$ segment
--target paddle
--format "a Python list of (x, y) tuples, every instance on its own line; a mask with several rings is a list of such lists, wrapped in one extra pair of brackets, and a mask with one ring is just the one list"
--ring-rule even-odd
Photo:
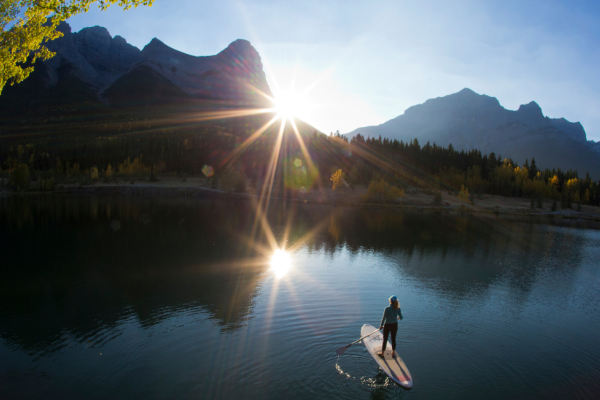
[(343, 355), (345, 353), (346, 349), (367, 337), (379, 331), (381, 329), (377, 329), (371, 333), (362, 337), (359, 339), (347, 345), (339, 347), (336, 351), (336, 354), (339, 356)]

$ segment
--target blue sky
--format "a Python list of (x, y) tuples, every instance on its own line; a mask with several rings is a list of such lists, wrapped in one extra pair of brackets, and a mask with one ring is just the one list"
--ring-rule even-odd
[(467, 86), (478, 93), (495, 96), (506, 109), (517, 109), (519, 105), (535, 100), (547, 116), (582, 122), (589, 139), (600, 141), (600, 81), (598, 77), (600, 62), (600, 1), (425, 1), (328, 1), (324, 0), (282, 1), (247, 0), (237, 1), (155, 0), (154, 6), (124, 12), (117, 7), (105, 12), (94, 9), (68, 21), (75, 31), (94, 25), (106, 26), (112, 35), (120, 35), (141, 49), (154, 37), (179, 50), (194, 55), (216, 54), (237, 38), (249, 39), (260, 53), (267, 70), (269, 85), (287, 87), (293, 82), (295, 91), (314, 86), (305, 98), (312, 107), (299, 116), (324, 132), (340, 130), (343, 134), (359, 127), (380, 124), (403, 113), (405, 109), (428, 99), (454, 93)]

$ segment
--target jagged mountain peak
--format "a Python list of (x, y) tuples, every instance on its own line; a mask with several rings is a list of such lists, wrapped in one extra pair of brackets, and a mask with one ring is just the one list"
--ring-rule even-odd
[(250, 55), (250, 56), (254, 57), (258, 56), (258, 52), (256, 50), (249, 41), (242, 39), (237, 39), (229, 44), (224, 50), (218, 54), (224, 54), (232, 52), (238, 54)]
[(170, 49), (170, 47), (168, 46), (158, 38), (155, 37), (141, 50), (144, 51), (147, 49), (158, 48), (163, 48), (165, 47)]
[(238, 49), (242, 49), (253, 48), (252, 44), (248, 40), (242, 39), (236, 39), (227, 46), (227, 48)]
[(71, 34), (72, 32), (72, 30), (70, 26), (67, 22), (61, 21), (57, 27), (56, 30), (64, 34)]
[(535, 101), (531, 101), (530, 103), (526, 104), (522, 104), (517, 111), (517, 112), (525, 114), (539, 116), (543, 117), (542, 109), (541, 108)]
[(109, 32), (107, 28), (95, 25), (97, 26), (95, 26), (83, 28), (76, 34), (83, 35), (93, 35), (102, 37), (108, 39), (113, 39), (112, 35)]
[(105, 27), (95, 26), (84, 28), (72, 34), (69, 23), (62, 22), (58, 27), (64, 36), (47, 44), (48, 48), (58, 55), (43, 63), (45, 77), (41, 78), (47, 89), (55, 86), (69, 74), (89, 85), (89, 90), (100, 96), (121, 77), (136, 69), (139, 65), (144, 65), (152, 69), (184, 92), (193, 97), (218, 100), (234, 106), (266, 106), (264, 98), (258, 95), (256, 89), (267, 94), (271, 93), (267, 83), (260, 56), (248, 40), (237, 39), (216, 55), (208, 56), (196, 56), (184, 53), (169, 46), (155, 37), (141, 50), (131, 45), (121, 36), (112, 36)]

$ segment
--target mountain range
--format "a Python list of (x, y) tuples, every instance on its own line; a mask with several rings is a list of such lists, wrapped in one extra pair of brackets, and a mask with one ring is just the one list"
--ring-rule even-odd
[(511, 158), (521, 165), (527, 159), (535, 158), (538, 167), (545, 168), (577, 169), (580, 174), (588, 172), (595, 178), (600, 177), (600, 143), (588, 141), (583, 126), (578, 122), (570, 122), (563, 118), (554, 119), (544, 116), (539, 105), (534, 101), (520, 106), (516, 111), (508, 110), (501, 106), (497, 98), (478, 94), (466, 87), (459, 92), (446, 96), (428, 100), (424, 103), (410, 107), (403, 114), (380, 125), (358, 128), (346, 135), (352, 137), (359, 133), (364, 136), (379, 137), (401, 140), (408, 142), (417, 138), (422, 145), (428, 142), (446, 147), (451, 144), (455, 149), (464, 150), (478, 149), (485, 153), (494, 152), (498, 155)]
[(64, 36), (45, 45), (57, 55), (44, 62), (37, 62), (33, 74), (21, 84), (6, 87), (0, 98), (0, 130), (2, 134), (36, 122), (60, 119), (69, 113), (92, 119), (101, 115), (105, 117), (116, 114), (114, 109), (129, 111), (153, 107), (152, 112), (146, 112), (152, 118), (157, 114), (252, 108), (271, 108), (272, 104), (263, 94), (272, 95), (267, 83), (260, 56), (247, 40), (236, 40), (216, 55), (196, 57), (177, 51), (155, 38), (141, 50), (127, 43), (125, 39), (119, 36), (112, 37), (106, 28), (96, 26), (73, 32), (68, 24), (63, 22), (58, 28)]
[(83, 29), (73, 34), (69, 25), (63, 22), (59, 27), (64, 36), (47, 44), (48, 48), (58, 54), (44, 63), (47, 71), (47, 86), (56, 85), (60, 79), (61, 69), (66, 70), (89, 85), (91, 91), (101, 96), (108, 91), (115, 91), (114, 85), (125, 79), (127, 75), (151, 70), (160, 75), (190, 96), (198, 98), (210, 98), (235, 104), (252, 106), (256, 103), (264, 103), (264, 98), (256, 95), (255, 88), (271, 95), (259, 54), (247, 40), (236, 40), (217, 55), (196, 57), (177, 51), (155, 38), (141, 50), (129, 44), (120, 36), (112, 37), (106, 28), (97, 26)]
[[(272, 96), (264, 71), (260, 55), (248, 41), (237, 39), (217, 54), (210, 56), (192, 56), (176, 50), (155, 38), (141, 50), (119, 36), (112, 37), (106, 28), (96, 26), (73, 32), (67, 23), (61, 23), (59, 29), (65, 36), (46, 44), (57, 55), (46, 61), (36, 63), (34, 73), (21, 84), (5, 87), (0, 99), (0, 137), (16, 138), (31, 135), (77, 140), (84, 134), (101, 137), (122, 133), (141, 133), (154, 130), (193, 129), (204, 120), (203, 115), (247, 109), (272, 108), (272, 104), (264, 95)], [(555, 119), (544, 116), (538, 104), (534, 102), (520, 106), (517, 111), (506, 110), (495, 97), (477, 94), (468, 88), (457, 93), (427, 101), (409, 108), (401, 115), (380, 125), (358, 128), (347, 135), (379, 136), (407, 141), (417, 138), (423, 145), (427, 142), (467, 150), (475, 149), (511, 158), (520, 164), (534, 157), (539, 168), (577, 169), (580, 174), (588, 172), (596, 179), (600, 177), (600, 143), (588, 141), (583, 126), (578, 122), (572, 123), (563, 118)], [(244, 117), (215, 119), (208, 121), (229, 128), (241, 137), (245, 137), (272, 118), (272, 113)], [(316, 129), (297, 119), (297, 125), (302, 134), (311, 134)]]

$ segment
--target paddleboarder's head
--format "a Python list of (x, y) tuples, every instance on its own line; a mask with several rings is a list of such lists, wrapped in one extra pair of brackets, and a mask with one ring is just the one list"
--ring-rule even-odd
[(389, 298), (389, 301), (390, 303), (393, 307), (395, 309), (399, 308), (399, 305), (397, 297), (394, 295)]

